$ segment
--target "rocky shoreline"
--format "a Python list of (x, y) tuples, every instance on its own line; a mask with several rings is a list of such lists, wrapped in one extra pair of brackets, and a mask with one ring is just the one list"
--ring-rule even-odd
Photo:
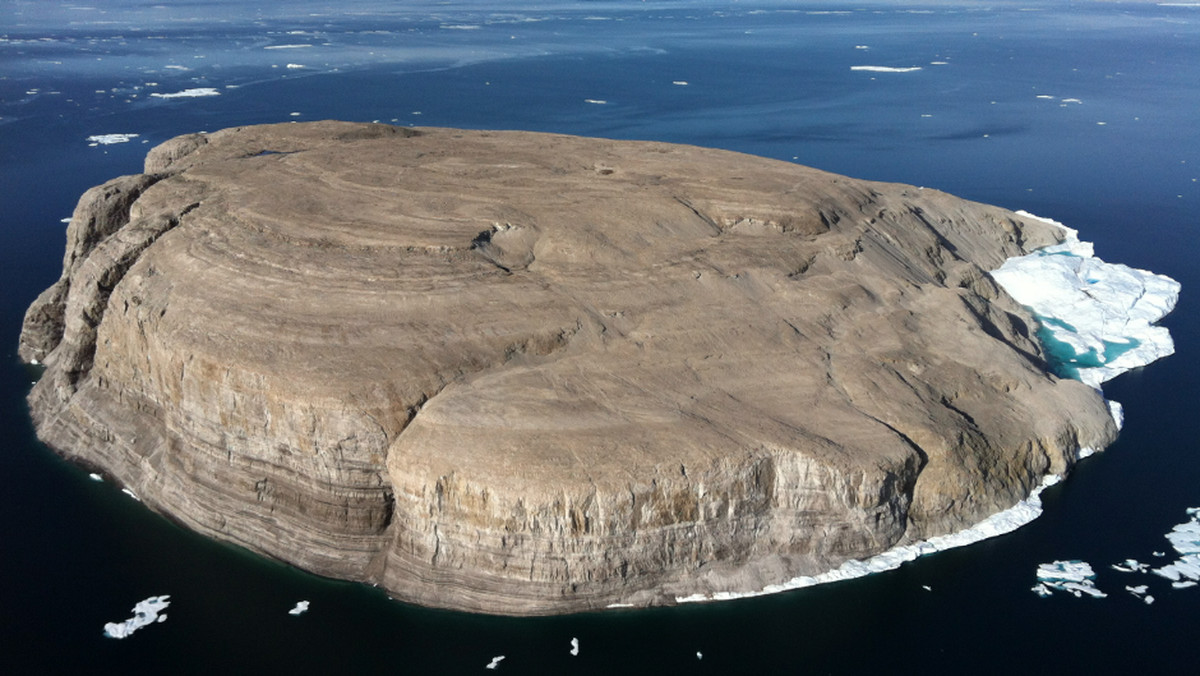
[(63, 276), (29, 307), (19, 355), (47, 366), (29, 401), (39, 436), (59, 453), (107, 473), (153, 508), (191, 528), (320, 574), (377, 584), (402, 601), (515, 616), (658, 604), (697, 594), (753, 591), (971, 525), (1024, 499), (1046, 475), (1067, 473), (1081, 447), (1105, 447), (1117, 433), (1102, 396), (1080, 382), (1055, 378), (1034, 335), (1035, 321), (987, 275), (1007, 259), (1062, 240), (1061, 230), (1033, 218), (910, 186), (860, 181), (782, 162), (695, 147), (550, 135), (326, 122), (239, 128), (175, 138), (150, 151), (143, 174), (115, 179), (84, 194), (68, 228)]

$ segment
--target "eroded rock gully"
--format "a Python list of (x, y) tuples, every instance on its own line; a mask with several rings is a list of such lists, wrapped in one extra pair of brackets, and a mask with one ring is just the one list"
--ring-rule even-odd
[(151, 151), (142, 175), (118, 178), (85, 194), (69, 226), (63, 275), (28, 311), (19, 353), (48, 367), (29, 398), (39, 434), (49, 446), (126, 484), (150, 506), (187, 526), (324, 575), (377, 583), (398, 599), (490, 613), (535, 614), (664, 602), (692, 592), (752, 590), (921, 538), (960, 529), (1018, 501), (1047, 473), (1068, 470), (1078, 446), (1103, 446), (1116, 434), (1101, 397), (1086, 386), (1049, 376), (1028, 315), (993, 284), (986, 271), (1059, 237), (1053, 228), (1007, 211), (908, 186), (865, 182), (776, 161), (693, 147), (528, 133), (418, 129), (328, 122), (239, 128), (177, 138)]

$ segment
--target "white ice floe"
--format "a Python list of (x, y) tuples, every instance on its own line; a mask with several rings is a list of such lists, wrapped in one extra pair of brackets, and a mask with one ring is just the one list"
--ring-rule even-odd
[(164, 622), (168, 616), (163, 612), (169, 605), (169, 595), (150, 597), (136, 604), (132, 610), (134, 616), (122, 622), (106, 623), (104, 627), (104, 635), (110, 638), (123, 639), (142, 627), (158, 622)]
[(1031, 590), (1043, 597), (1050, 596), (1054, 590), (1064, 591), (1079, 597), (1086, 595), (1096, 598), (1103, 598), (1108, 596), (1094, 586), (1095, 573), (1088, 563), (1076, 560), (1069, 561), (1055, 561), (1051, 563), (1039, 565), (1037, 571), (1038, 583)]
[(1064, 373), (1099, 389), (1101, 384), (1131, 369), (1143, 366), (1174, 352), (1174, 345), (1168, 330), (1153, 324), (1175, 308), (1181, 284), (1168, 277), (1118, 264), (1110, 264), (1094, 256), (1093, 244), (1079, 241), (1076, 231), (1049, 219), (1039, 218), (1025, 212), (1016, 212), (1023, 216), (1051, 223), (1061, 228), (1064, 235), (1063, 242), (1005, 262), (992, 276), (1014, 299), (1030, 308), (1042, 324), (1038, 334), (1050, 358)]
[(688, 81), (678, 80), (672, 82), (673, 85), (682, 86), (686, 86), (690, 83)]
[(500, 662), (504, 660), (505, 656), (501, 655), (493, 657), (491, 661), (487, 664), (485, 668), (490, 669), (496, 669)]
[(313, 44), (283, 44), (281, 45), (272, 45), (264, 46), (264, 49), (270, 50), (293, 49), (300, 49), (313, 47)]
[(1191, 507), (1187, 513), (1192, 517), (1189, 521), (1176, 526), (1165, 536), (1180, 556), (1177, 560), (1151, 571), (1155, 574), (1172, 581), (1172, 587), (1183, 588), (1194, 586), (1200, 581), (1200, 510)]
[(572, 638), (570, 642), (571, 648), (569, 653), (573, 656), (578, 656), (580, 650), (578, 638)]
[(89, 477), (92, 481), (101, 482), (103, 481), (103, 477), (97, 473), (89, 473)]
[(1149, 571), (1151, 567), (1148, 564), (1142, 563), (1134, 559), (1126, 559), (1122, 564), (1112, 564), (1110, 567), (1114, 570), (1129, 573), (1143, 573)]
[(1141, 600), (1148, 605), (1154, 603), (1154, 597), (1148, 594), (1148, 585), (1143, 585), (1131, 586), (1127, 585), (1125, 588), (1130, 594)]
[(211, 96), (216, 96), (220, 94), (219, 89), (207, 88), (192, 88), (170, 93), (150, 93), (151, 97), (167, 99), (182, 98), (189, 98)]
[(293, 63), (289, 63), (285, 65), (287, 69), (303, 69), (307, 67), (302, 64)]
[(290, 615), (298, 616), (308, 611), (310, 603), (308, 600), (303, 600), (296, 603), (296, 604), (289, 612)]
[(136, 501), (141, 502), (141, 498), (129, 488), (122, 488), (121, 491)]
[(861, 71), (887, 73), (904, 73), (922, 70), (920, 66), (908, 67), (895, 67), (881, 66), (863, 65), (861, 66), (851, 66), (851, 71)]
[(997, 513), (971, 527), (958, 532), (896, 547), (868, 559), (847, 561), (837, 568), (814, 576), (800, 576), (779, 584), (769, 585), (757, 592), (716, 592), (709, 594), (700, 593), (675, 598), (677, 603), (725, 600), (758, 596), (860, 577), (894, 569), (921, 556), (968, 545), (1013, 531), (1035, 519), (1042, 513), (1040, 494), (1044, 489), (1059, 482), (1062, 478), (1057, 475), (1047, 475), (1041, 484), (1032, 491), (1028, 497), (1012, 507)]
[(101, 134), (88, 136), (86, 140), (89, 142), (89, 145), (108, 145), (128, 142), (132, 139), (140, 136), (135, 133), (115, 133), (113, 134)]
[(608, 104), (607, 100), (595, 99), (585, 99), (585, 103), (601, 105)]

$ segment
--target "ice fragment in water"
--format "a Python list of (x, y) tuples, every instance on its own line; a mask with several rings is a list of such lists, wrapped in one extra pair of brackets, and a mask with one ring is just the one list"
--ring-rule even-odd
[(191, 88), (180, 91), (171, 93), (150, 93), (151, 97), (167, 99), (182, 98), (190, 98), (221, 95), (216, 88)]
[(88, 136), (86, 140), (93, 145), (109, 145), (128, 142), (133, 138), (140, 136), (135, 133), (113, 133), (111, 134), (101, 134)]
[(1112, 564), (1110, 567), (1115, 570), (1122, 572), (1132, 573), (1135, 572), (1145, 572), (1150, 570), (1150, 566), (1133, 559), (1126, 559), (1122, 564)]
[(1154, 573), (1171, 581), (1174, 588), (1184, 588), (1195, 586), (1200, 579), (1200, 511), (1193, 508), (1188, 510), (1191, 520), (1176, 526), (1165, 536), (1180, 556), (1174, 561), (1161, 567), (1153, 569)]
[(1049, 596), (1055, 590), (1065, 591), (1079, 597), (1085, 594), (1097, 598), (1103, 598), (1108, 596), (1095, 587), (1094, 582), (1095, 573), (1088, 563), (1076, 560), (1056, 561), (1038, 566), (1037, 573), (1038, 584), (1033, 587), (1032, 591), (1043, 597)]
[(309, 608), (310, 602), (306, 600), (303, 600), (296, 603), (296, 604), (289, 612), (290, 615), (299, 615), (305, 613)]
[(1149, 604), (1154, 603), (1154, 597), (1147, 594), (1148, 589), (1148, 585), (1128, 586), (1128, 585), (1124, 588), (1132, 595), (1143, 600), (1144, 603)]
[(163, 612), (169, 605), (169, 595), (149, 597), (135, 605), (132, 611), (134, 616), (122, 622), (106, 623), (104, 627), (104, 633), (106, 637), (121, 639), (128, 636), (138, 629), (153, 623), (165, 621), (167, 615)]

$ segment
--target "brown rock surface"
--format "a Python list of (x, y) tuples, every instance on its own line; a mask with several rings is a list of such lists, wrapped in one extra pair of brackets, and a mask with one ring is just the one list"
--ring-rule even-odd
[(174, 139), (151, 151), (144, 175), (118, 178), (85, 194), (69, 227), (63, 276), (29, 310), (19, 353), (48, 366), (30, 398), (39, 434), (50, 446), (127, 484), (149, 505), (194, 529), (325, 575), (377, 583), (397, 598), (430, 605), (496, 613), (531, 614), (661, 602), (692, 592), (753, 590), (971, 524), (1022, 499), (1045, 473), (1067, 471), (1079, 446), (1103, 446), (1116, 434), (1101, 397), (1084, 385), (1049, 376), (1029, 318), (984, 272), (1059, 237), (1045, 224), (931, 190), (855, 180), (781, 162), (695, 147), (526, 133), (420, 129), (330, 122), (241, 128)]

